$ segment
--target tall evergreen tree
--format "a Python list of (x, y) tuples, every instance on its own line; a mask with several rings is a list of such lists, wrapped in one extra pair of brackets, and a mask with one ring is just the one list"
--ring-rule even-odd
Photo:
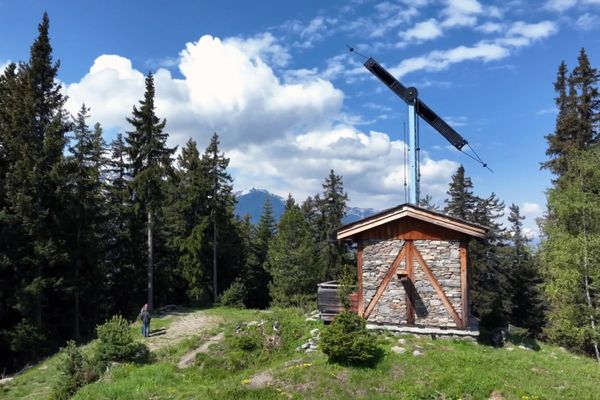
[(99, 290), (102, 286), (104, 273), (101, 269), (102, 259), (106, 249), (103, 245), (106, 237), (103, 233), (105, 219), (103, 185), (101, 178), (101, 172), (105, 164), (104, 154), (105, 146), (100, 125), (96, 124), (93, 131), (88, 128), (89, 109), (83, 104), (73, 123), (73, 142), (69, 148), (71, 155), (67, 160), (66, 170), (70, 193), (66, 196), (68, 208), (66, 218), (72, 218), (69, 224), (71, 233), (67, 243), (71, 243), (70, 256), (73, 272), (70, 278), (74, 298), (73, 315), (73, 335), (78, 340), (81, 335), (81, 299), (84, 292), (84, 308), (88, 317), (86, 330), (93, 329), (97, 320), (98, 303), (94, 300), (98, 297)]
[(134, 130), (129, 132), (127, 138), (129, 157), (131, 161), (132, 177), (131, 183), (139, 212), (143, 211), (146, 216), (147, 258), (147, 303), (151, 310), (154, 306), (154, 258), (155, 240), (154, 235), (156, 231), (157, 223), (166, 191), (165, 180), (171, 171), (172, 156), (177, 149), (166, 147), (168, 133), (163, 132), (167, 120), (160, 120), (155, 114), (155, 91), (153, 74), (146, 75), (144, 100), (140, 100), (140, 107), (133, 106), (132, 116), (126, 120), (133, 126)]
[(337, 279), (342, 269), (342, 266), (346, 260), (346, 246), (338, 242), (336, 236), (336, 231), (342, 224), (342, 219), (346, 213), (348, 197), (343, 188), (343, 184), (342, 177), (335, 174), (334, 170), (331, 170), (323, 185), (323, 195), (319, 207), (321, 217), (319, 230), (321, 234), (319, 239), (320, 255), (324, 268), (322, 279), (327, 280)]
[(218, 135), (214, 133), (209, 144), (201, 158), (201, 168), (210, 188), (208, 196), (208, 214), (210, 218), (210, 227), (206, 232), (211, 238), (213, 277), (213, 302), (218, 301), (218, 294), (232, 282), (237, 277), (242, 263), (235, 249), (240, 243), (233, 212), (236, 200), (233, 194), (232, 178), (227, 171), (229, 160), (220, 149), (220, 143)]
[(532, 336), (541, 333), (544, 321), (544, 306), (540, 291), (541, 277), (528, 244), (529, 241), (523, 232), (523, 221), (525, 217), (521, 216), (519, 207), (511, 203), (508, 220), (511, 225), (510, 230), (510, 240), (513, 244), (508, 248), (509, 272), (509, 281), (511, 293), (512, 307), (510, 315), (510, 322), (514, 325), (526, 328)]
[(505, 249), (506, 241), (506, 233), (501, 221), (504, 215), (504, 204), (493, 192), (488, 198), (477, 198), (476, 205), (472, 215), (473, 221), (488, 228), (485, 239), (471, 242), (469, 250), (469, 260), (471, 264), (473, 273), (472, 278), (471, 293), (474, 313), (480, 318), (483, 326), (490, 327), (495, 327), (503, 325), (508, 321), (512, 305), (512, 290), (510, 286), (510, 280), (509, 267)]
[[(18, 272), (20, 285), (14, 292), (15, 307), (25, 320), (20, 326), (35, 327), (37, 332), (22, 330), (16, 336), (44, 337), (56, 340), (68, 323), (59, 306), (65, 290), (60, 279), (65, 273), (67, 259), (64, 238), (66, 230), (60, 195), (66, 184), (62, 173), (65, 136), (70, 127), (64, 107), (65, 99), (56, 78), (59, 64), (53, 62), (49, 33), (49, 19), (46, 13), (38, 27), (39, 34), (32, 45), (29, 62), (20, 64), (17, 74), (13, 77), (17, 83), (12, 88), (16, 91), (9, 124), (11, 128), (7, 145), (12, 158), (5, 176), (6, 213), (13, 222), (13, 264)], [(39, 356), (39, 343), (35, 343), (27, 352)], [(14, 351), (19, 351), (19, 338), (13, 336)]]
[(271, 277), (267, 270), (266, 264), (269, 245), (277, 230), (275, 219), (271, 202), (269, 198), (267, 197), (263, 206), (263, 210), (252, 241), (252, 248), (247, 261), (248, 268), (246, 281), (246, 285), (251, 295), (247, 302), (247, 306), (255, 308), (264, 308), (268, 306), (270, 299), (268, 287)]
[(172, 216), (171, 220), (173, 236), (172, 241), (178, 254), (178, 268), (182, 277), (186, 283), (188, 298), (197, 303), (207, 303), (211, 293), (211, 265), (204, 255), (208, 252), (209, 240), (206, 234), (210, 223), (209, 197), (211, 193), (211, 185), (202, 166), (200, 155), (195, 141), (190, 139), (182, 149), (181, 153), (178, 157), (177, 180), (175, 187)]
[(575, 350), (594, 355), (600, 363), (599, 339), (600, 305), (597, 301), (600, 297), (600, 210), (600, 174), (597, 167), (600, 163), (600, 147), (594, 148), (572, 155), (560, 186), (548, 190), (548, 216), (542, 224), (545, 239), (542, 243), (541, 254), (545, 278), (544, 289), (549, 300), (548, 321), (546, 332), (552, 341)]
[(468, 221), (473, 221), (473, 215), (475, 208), (476, 198), (473, 194), (473, 185), (471, 179), (465, 176), (465, 171), (463, 166), (461, 165), (453, 175), (447, 193), (449, 197), (445, 200), (446, 204), (444, 211), (446, 214)]
[(316, 286), (318, 282), (317, 257), (316, 248), (312, 232), (303, 214), (298, 206), (294, 206), (285, 211), (280, 220), (276, 234), (269, 247), (267, 258), (267, 265), (268, 271), (272, 276), (272, 281), (269, 285), (270, 294), (273, 300), (273, 304), (281, 306), (304, 306), (315, 299), (316, 291)]
[(555, 100), (558, 110), (555, 132), (546, 136), (548, 144), (546, 154), (550, 159), (542, 163), (542, 167), (548, 169), (556, 175), (559, 181), (561, 176), (566, 172), (569, 156), (598, 142), (599, 133), (598, 128), (600, 105), (600, 95), (598, 91), (598, 81), (600, 77), (598, 70), (592, 67), (584, 49), (581, 49), (578, 59), (578, 64), (567, 78), (568, 70), (564, 61), (560, 64), (554, 86), (557, 96)]

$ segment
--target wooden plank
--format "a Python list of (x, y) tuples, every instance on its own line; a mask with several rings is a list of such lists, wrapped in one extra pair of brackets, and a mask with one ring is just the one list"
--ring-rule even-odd
[(405, 256), (405, 252), (406, 244), (405, 244), (400, 251), (393, 262), (390, 268), (387, 272), (379, 286), (375, 294), (371, 300), (364, 314), (364, 318), (367, 319), (373, 310), (375, 306), (387, 288), (391, 280), (395, 275), (396, 271), (402, 260)]
[(438, 296), (441, 300), (447, 310), (451, 315), (453, 319), (457, 326), (462, 326), (462, 322), (455, 309), (446, 296), (441, 286), (438, 281), (418, 250), (419, 249), (414, 248), (414, 254), (417, 259), (420, 266), (427, 276), (430, 282), (434, 288)]
[(406, 268), (409, 281), (407, 284), (408, 289), (406, 294), (407, 312), (407, 324), (411, 325), (415, 325), (415, 312), (413, 286), (414, 280), (413, 254), (415, 249), (413, 241), (406, 241), (407, 252), (406, 263)]
[(469, 308), (468, 285), (467, 255), (467, 243), (463, 241), (460, 244), (459, 252), (460, 258), (461, 284), (461, 295), (462, 315), (461, 313), (462, 321), (462, 327), (467, 328), (469, 324), (469, 318), (470, 312)]
[(362, 239), (358, 244), (357, 259), (357, 263), (358, 297), (358, 315), (362, 317), (364, 314), (364, 307), (363, 300), (364, 296), (363, 291), (363, 255), (364, 245)]

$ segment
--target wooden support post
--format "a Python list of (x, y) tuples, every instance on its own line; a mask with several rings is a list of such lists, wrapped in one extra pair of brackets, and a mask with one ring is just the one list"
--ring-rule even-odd
[(441, 286), (438, 281), (418, 250), (414, 247), (414, 253), (422, 270), (424, 271), (435, 290), (438, 296), (447, 310), (458, 327), (462, 327), (462, 322), (455, 309), (446, 296)]
[(364, 247), (363, 240), (359, 240), (358, 244), (357, 259), (357, 274), (358, 300), (357, 298), (358, 306), (358, 315), (362, 317), (364, 314), (364, 307), (363, 300), (364, 296), (363, 291), (363, 253)]
[(461, 312), (462, 326), (464, 328), (469, 328), (469, 317), (470, 313), (469, 306), (468, 283), (467, 256), (467, 243), (461, 240), (459, 251), (460, 258), (461, 292), (461, 298), (462, 314)]
[(414, 245), (412, 240), (407, 240), (405, 245), (407, 249), (406, 264), (406, 268), (409, 282), (406, 296), (407, 296), (406, 302), (407, 306), (406, 308), (407, 312), (407, 325), (415, 325), (415, 318), (414, 295), (413, 291), (414, 281), (414, 272), (413, 261)]
[(395, 276), (397, 269), (405, 255), (406, 243), (402, 248), (399, 253), (396, 257), (390, 268), (385, 275), (377, 290), (375, 294), (371, 300), (363, 316), (367, 320), (377, 303), (387, 288), (392, 278)]

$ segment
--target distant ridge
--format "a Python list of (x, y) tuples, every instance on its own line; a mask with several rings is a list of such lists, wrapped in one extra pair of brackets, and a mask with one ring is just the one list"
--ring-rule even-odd
[[(271, 193), (264, 189), (253, 188), (246, 191), (240, 191), (236, 193), (237, 203), (235, 209), (235, 214), (241, 217), (247, 214), (250, 215), (250, 219), (253, 224), (258, 224), (263, 209), (263, 205), (268, 197), (271, 202), (275, 218), (277, 222), (285, 210), (285, 199), (280, 196)], [(379, 211), (371, 208), (348, 207), (347, 213), (342, 222), (346, 224), (365, 218), (378, 212)]]

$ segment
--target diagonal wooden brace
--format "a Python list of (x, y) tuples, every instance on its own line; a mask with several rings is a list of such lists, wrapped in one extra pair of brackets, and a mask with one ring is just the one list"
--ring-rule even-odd
[(366, 320), (373, 310), (375, 306), (387, 288), (391, 280), (394, 276), (398, 268), (402, 261), (405, 257), (406, 251), (405, 252), (406, 244), (405, 244), (400, 251), (393, 262), (390, 268), (387, 272), (379, 286), (375, 294), (369, 303), (363, 316)]
[(418, 250), (415, 245), (413, 247), (413, 254), (417, 259), (418, 263), (421, 267), (427, 276), (430, 282), (434, 288), (438, 296), (447, 310), (451, 315), (453, 319), (457, 326), (463, 326), (462, 321), (455, 309), (446, 296), (441, 286)]

